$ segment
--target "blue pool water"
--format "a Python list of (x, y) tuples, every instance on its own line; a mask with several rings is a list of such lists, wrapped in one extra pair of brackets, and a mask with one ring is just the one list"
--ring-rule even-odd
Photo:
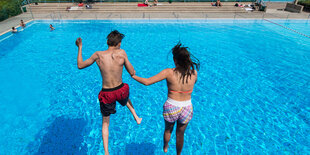
[[(137, 21), (133, 20), (123, 21), (60, 21), (32, 21), (25, 30), (13, 35), (9, 33), (0, 37), (0, 146), (1, 154), (103, 154), (101, 134), (101, 116), (97, 99), (101, 84), (101, 77), (95, 64), (84, 70), (77, 70), (77, 48), (75, 44), (76, 37), (83, 37), (83, 59), (90, 57), (94, 51), (107, 49), (105, 36), (115, 28), (126, 35), (121, 45), (126, 52), (138, 75), (144, 77), (150, 77), (164, 69), (173, 66), (170, 50), (180, 39), (201, 62), (199, 77), (192, 96), (194, 115), (186, 131), (183, 154), (310, 154), (310, 38), (303, 35), (310, 35), (310, 23), (305, 20), (272, 20), (281, 25), (296, 30), (304, 36), (269, 22), (260, 20), (171, 20)], [(130, 97), (138, 115), (143, 118), (142, 124), (137, 126), (128, 109), (118, 105), (116, 114), (111, 116), (109, 146), (110, 154), (164, 154), (162, 150), (162, 140), (164, 125), (162, 114), (162, 107), (167, 97), (167, 90), (165, 81), (145, 87), (132, 79), (125, 71), (122, 80), (130, 85)], [(175, 134), (172, 134), (168, 154), (175, 154)], [(48, 31), (50, 22), (57, 29), (52, 32)]]

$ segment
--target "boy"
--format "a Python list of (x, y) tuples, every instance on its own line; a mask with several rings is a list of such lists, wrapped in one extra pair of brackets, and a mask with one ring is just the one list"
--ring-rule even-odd
[(129, 86), (125, 83), (122, 82), (122, 77), (123, 65), (126, 69), (130, 75), (134, 75), (135, 71), (132, 65), (129, 61), (126, 52), (120, 48), (122, 39), (124, 38), (124, 35), (120, 33), (116, 30), (114, 30), (107, 36), (107, 40), (108, 48), (106, 51), (98, 51), (93, 54), (88, 60), (83, 61), (82, 56), (82, 39), (80, 38), (76, 39), (76, 44), (78, 47), (78, 56), (77, 60), (78, 68), (81, 69), (85, 68), (91, 65), (96, 61), (101, 73), (102, 79), (102, 89), (98, 96), (100, 103), (100, 108), (103, 120), (102, 125), (102, 135), (105, 153), (107, 155), (109, 154), (108, 147), (108, 140), (109, 132), (108, 128), (109, 126), (110, 114), (116, 113), (115, 107), (117, 100), (122, 106), (126, 105), (133, 115), (136, 121), (139, 125), (143, 119), (138, 117), (135, 111), (129, 98)]

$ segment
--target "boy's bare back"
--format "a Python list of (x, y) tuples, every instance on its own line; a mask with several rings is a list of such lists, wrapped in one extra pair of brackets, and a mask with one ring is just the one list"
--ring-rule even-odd
[(125, 64), (125, 60), (127, 56), (124, 50), (120, 49), (109, 49), (105, 51), (99, 51), (95, 53), (97, 53), (98, 59), (97, 58), (96, 62), (100, 70), (102, 78), (102, 88), (113, 88), (120, 85), (122, 83), (122, 79), (123, 65)]
[(126, 69), (129, 74), (132, 75), (134, 74), (134, 69), (130, 62), (129, 61), (126, 53), (124, 50), (120, 49), (120, 43), (116, 46), (109, 46), (109, 48), (105, 51), (98, 51), (93, 54), (90, 58), (84, 61), (83, 62), (82, 55), (82, 40), (83, 39), (79, 38), (76, 41), (76, 45), (77, 45), (79, 49), (78, 59), (78, 68), (81, 69), (88, 67), (96, 61), (97, 64), (100, 70), (102, 78), (102, 88), (114, 88), (122, 84), (122, 77), (123, 67), (124, 65)]

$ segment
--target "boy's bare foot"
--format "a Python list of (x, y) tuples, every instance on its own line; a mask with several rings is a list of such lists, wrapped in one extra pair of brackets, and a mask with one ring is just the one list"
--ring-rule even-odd
[(142, 118), (137, 118), (139, 119), (136, 119), (137, 124), (140, 124), (142, 120)]
[(164, 148), (163, 148), (165, 153), (167, 153), (169, 145), (167, 143), (166, 147), (164, 144)]

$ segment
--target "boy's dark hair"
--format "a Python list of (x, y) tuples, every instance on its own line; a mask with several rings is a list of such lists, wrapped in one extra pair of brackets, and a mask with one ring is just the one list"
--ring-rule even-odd
[(122, 34), (116, 30), (112, 31), (107, 37), (107, 42), (108, 46), (117, 46), (122, 40), (125, 36), (126, 35)]

